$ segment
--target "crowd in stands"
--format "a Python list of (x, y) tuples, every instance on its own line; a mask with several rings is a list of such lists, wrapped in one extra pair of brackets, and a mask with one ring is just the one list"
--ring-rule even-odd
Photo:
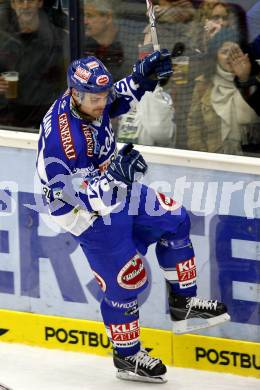
[[(254, 16), (258, 12), (260, 1), (256, 2), (252, 10), (248, 13), (255, 22), (254, 27), (254, 33), (249, 33), (247, 13), (240, 3), (229, 3), (225, 1), (207, 0), (196, 2), (185, 0), (159, 0), (155, 9), (157, 28), (160, 44), (171, 51), (174, 72), (172, 78), (164, 88), (164, 94), (161, 99), (165, 107), (165, 92), (170, 95), (173, 103), (171, 114), (168, 110), (169, 119), (174, 118), (175, 128), (168, 123), (168, 134), (164, 125), (164, 131), (158, 130), (161, 134), (160, 140), (154, 136), (154, 127), (149, 123), (154, 122), (158, 123), (157, 117), (162, 117), (161, 124), (166, 123), (165, 119), (166, 111), (161, 109), (160, 105), (152, 105), (156, 97), (146, 96), (146, 108), (148, 98), (153, 109), (150, 113), (150, 122), (145, 110), (141, 111), (144, 102), (137, 107), (135, 116), (128, 113), (130, 134), (135, 136), (134, 141), (149, 145), (173, 147), (208, 152), (242, 155), (258, 155), (260, 151), (260, 125), (259, 112), (260, 108), (259, 91), (260, 69), (259, 63), (260, 21), (258, 17), (258, 28)], [(143, 50), (151, 45), (150, 28), (148, 24), (144, 31)], [(127, 124), (124, 118), (119, 134), (123, 141), (127, 139), (126, 134)], [(248, 36), (253, 37), (252, 42)]]
[[(260, 1), (172, 0), (154, 0), (157, 30), (160, 46), (169, 50), (172, 56), (173, 75), (168, 82), (158, 86), (153, 93), (146, 93), (142, 101), (130, 112), (120, 118), (116, 124), (118, 141), (131, 141), (142, 144), (217, 153), (258, 156), (260, 152)], [(66, 89), (66, 67), (70, 61), (68, 0), (0, 0), (0, 128), (21, 128), (37, 132), (40, 121), (54, 99)], [(82, 20), (81, 51), (83, 56), (94, 55), (101, 59), (111, 72), (116, 82), (131, 73), (134, 62), (153, 51), (150, 27), (147, 18), (145, 0), (81, 0)], [(8, 95), (9, 82), (6, 78), (6, 72), (15, 72), (18, 77), (18, 88), (15, 96)]]
[[(11, 0), (5, 3), (5, 11), (8, 16), (9, 21), (0, 32), (0, 70), (1, 74), (0, 79), (0, 120), (1, 126), (12, 126), (17, 127), (39, 129), (39, 125), (46, 112), (55, 99), (61, 92), (65, 85), (66, 79), (66, 70), (69, 60), (68, 32), (63, 28), (53, 23), (44, 8), (44, 0)], [(17, 94), (10, 96), (7, 94), (9, 81), (6, 81), (6, 74), (16, 72), (18, 80), (17, 87)]]

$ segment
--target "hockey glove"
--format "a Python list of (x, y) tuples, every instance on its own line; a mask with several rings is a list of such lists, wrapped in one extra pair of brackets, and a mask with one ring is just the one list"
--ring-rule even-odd
[(166, 49), (162, 49), (162, 51), (156, 51), (146, 57), (142, 60), (140, 60), (134, 65), (133, 70), (132, 76), (133, 80), (144, 88), (148, 90), (153, 90), (156, 86), (159, 80), (164, 79), (168, 79), (172, 74), (172, 70), (171, 57), (169, 51)]
[(156, 64), (155, 72), (159, 80), (169, 79), (171, 76), (173, 72), (172, 69), (171, 56), (170, 52), (166, 49), (162, 49), (160, 53), (161, 54), (160, 59), (157, 65)]
[(139, 152), (133, 149), (133, 144), (127, 144), (119, 151), (118, 155), (114, 161), (110, 165), (107, 171), (107, 176), (112, 178), (117, 181), (122, 182), (128, 185), (132, 184), (136, 179), (135, 174), (139, 172), (142, 176), (146, 173), (148, 167), (145, 161)]

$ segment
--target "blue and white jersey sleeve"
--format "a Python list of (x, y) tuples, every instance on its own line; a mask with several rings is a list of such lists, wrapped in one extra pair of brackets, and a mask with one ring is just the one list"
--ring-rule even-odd
[[(38, 149), (37, 170), (43, 186), (43, 191), (48, 202), (51, 213), (56, 216), (65, 214), (77, 209), (83, 209), (91, 213), (96, 212), (103, 214), (109, 213), (111, 209), (111, 202), (115, 205), (113, 191), (110, 191), (106, 177), (99, 172), (104, 165), (104, 159), (108, 160), (113, 157), (116, 150), (115, 143), (112, 138), (112, 134), (107, 135), (109, 125), (104, 114), (104, 119), (100, 125), (100, 132), (99, 137), (104, 137), (105, 140), (109, 138), (106, 151), (102, 150), (95, 152), (95, 141), (97, 145), (99, 143), (90, 137), (94, 134), (93, 130), (86, 129), (86, 124), (79, 119), (71, 116), (69, 109), (65, 110), (59, 109), (63, 101), (59, 100), (49, 109), (42, 122)], [(63, 104), (66, 108), (69, 103), (64, 100)]]
[(59, 131), (55, 123), (55, 117), (50, 117), (48, 130), (44, 121), (41, 125), (41, 134), (38, 147), (37, 170), (43, 186), (43, 191), (50, 208), (52, 214), (57, 215), (63, 214), (71, 211), (77, 205), (76, 193), (73, 187), (73, 180), (74, 161), (76, 161), (77, 156), (76, 149), (72, 141), (71, 135), (69, 132), (66, 136), (64, 131), (64, 138), (60, 137)]
[(111, 118), (119, 116), (126, 113), (138, 103), (141, 99), (147, 90), (143, 88), (138, 84), (133, 81), (132, 76), (127, 76), (127, 77), (119, 81), (114, 84), (116, 98), (109, 108), (109, 114)]

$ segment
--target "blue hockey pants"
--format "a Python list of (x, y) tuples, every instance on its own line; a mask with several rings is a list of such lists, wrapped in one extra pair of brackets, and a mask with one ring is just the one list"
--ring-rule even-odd
[(140, 190), (138, 195), (128, 199), (124, 206), (109, 215), (109, 221), (104, 217), (99, 217), (90, 228), (78, 237), (75, 237), (79, 242), (99, 285), (104, 293), (104, 297), (101, 303), (101, 312), (107, 332), (114, 346), (120, 354), (125, 356), (135, 354), (140, 349), (139, 336), (139, 315), (137, 297), (148, 285), (147, 275), (141, 256), (145, 254), (149, 245), (156, 243), (156, 255), (161, 268), (174, 293), (189, 296), (196, 296), (196, 268), (193, 248), (189, 238), (190, 222), (188, 215), (184, 207), (178, 206), (173, 199), (158, 193), (144, 185), (139, 185)]

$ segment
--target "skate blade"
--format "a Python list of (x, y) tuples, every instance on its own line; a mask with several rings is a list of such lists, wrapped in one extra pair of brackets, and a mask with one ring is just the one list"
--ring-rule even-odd
[(139, 375), (134, 373), (130, 371), (120, 370), (118, 370), (116, 374), (116, 377), (123, 380), (133, 381), (155, 383), (166, 383), (167, 381), (167, 379), (165, 379), (164, 375), (155, 377), (148, 377)]
[(3, 384), (0, 383), (0, 390), (12, 390), (12, 389)]
[(186, 320), (176, 321), (173, 322), (173, 333), (178, 334), (191, 333), (198, 330), (207, 328), (215, 326), (230, 320), (230, 317), (228, 313), (221, 314), (223, 315), (207, 319), (195, 318), (194, 318)]

